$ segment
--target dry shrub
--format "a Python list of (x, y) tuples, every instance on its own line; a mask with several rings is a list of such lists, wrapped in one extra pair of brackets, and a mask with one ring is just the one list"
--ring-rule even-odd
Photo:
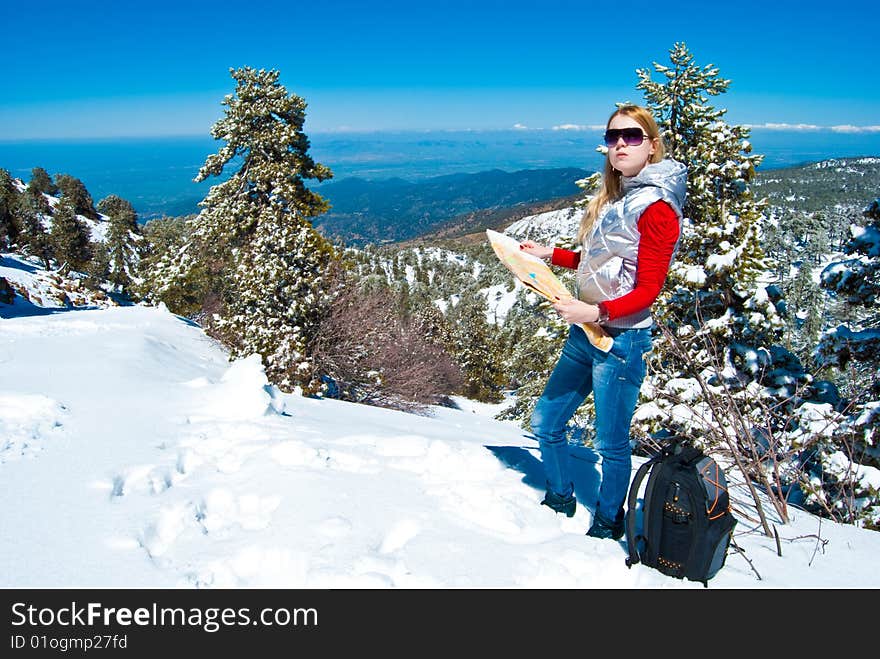
[(413, 412), (424, 412), (427, 405), (442, 403), (449, 394), (459, 390), (462, 382), (462, 374), (455, 360), (439, 345), (432, 343), (418, 320), (400, 311), (391, 290), (385, 287), (371, 289), (343, 281), (339, 294), (322, 321), (310, 351), (316, 379), (323, 379), (325, 395), (352, 401)]

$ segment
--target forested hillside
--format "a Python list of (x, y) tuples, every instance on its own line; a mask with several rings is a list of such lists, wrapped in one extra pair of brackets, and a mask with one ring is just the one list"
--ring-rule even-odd
[(864, 157), (862, 158), (830, 159), (798, 167), (773, 169), (765, 172), (758, 172), (754, 184), (757, 194), (768, 197), (773, 204), (807, 212), (812, 211), (826, 211), (837, 206), (850, 204), (859, 199), (869, 199), (875, 196), (880, 182), (880, 157)]

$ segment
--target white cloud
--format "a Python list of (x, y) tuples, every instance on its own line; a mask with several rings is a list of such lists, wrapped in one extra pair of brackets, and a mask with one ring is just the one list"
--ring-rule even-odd
[(801, 124), (775, 123), (770, 122), (763, 124), (746, 124), (746, 127), (752, 129), (756, 128), (761, 129), (787, 131), (813, 131), (822, 130), (823, 127), (817, 125), (800, 123)]
[(516, 123), (515, 125), (514, 123), (513, 129), (518, 130), (528, 130), (528, 127), (525, 125), (520, 123)]
[(605, 126), (603, 125), (588, 125), (566, 124), (554, 126), (553, 125), (552, 130), (568, 130), (577, 131), (600, 130), (604, 130)]
[(831, 129), (833, 132), (844, 133), (862, 133), (869, 132), (867, 133), (880, 132), (880, 126), (875, 125), (873, 126), (863, 126), (841, 125), (836, 126), (832, 126)]
[(880, 126), (875, 125), (871, 126), (838, 125), (834, 126), (823, 126), (803, 123), (797, 124), (767, 122), (763, 124), (744, 124), (745, 128), (754, 129), (772, 130), (783, 131), (829, 131), (839, 133), (869, 133), (880, 132)]

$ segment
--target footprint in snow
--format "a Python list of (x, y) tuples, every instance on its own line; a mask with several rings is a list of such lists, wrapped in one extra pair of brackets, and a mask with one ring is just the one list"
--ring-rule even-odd
[(263, 497), (251, 494), (237, 496), (230, 490), (223, 488), (218, 488), (211, 491), (196, 507), (195, 518), (201, 526), (205, 534), (218, 532), (228, 527), (237, 525), (246, 530), (260, 530), (268, 527), (272, 519), (272, 515), (281, 503), (281, 498), (277, 496)]
[(121, 497), (140, 491), (152, 494), (159, 494), (171, 488), (181, 477), (178, 470), (171, 466), (157, 466), (150, 464), (129, 467), (114, 476), (112, 480), (111, 499)]
[(188, 506), (184, 504), (179, 504), (163, 508), (155, 520), (143, 530), (138, 540), (152, 558), (159, 557), (166, 553), (181, 533), (185, 530), (186, 520), (189, 516)]

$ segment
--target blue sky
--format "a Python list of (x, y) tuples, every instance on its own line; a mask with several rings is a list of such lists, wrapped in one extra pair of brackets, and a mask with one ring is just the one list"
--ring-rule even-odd
[(731, 123), (874, 127), (880, 125), (880, 78), (875, 69), (880, 53), (872, 25), (877, 12), (861, 0), (843, 5), (745, 0), (729, 3), (681, 2), (499, 1), (435, 3), (319, 0), (178, 2), (44, 1), (7, 3), (3, 10), (5, 29), (0, 45), (5, 85), (0, 101), (0, 139), (205, 134), (222, 113), (221, 99), (235, 89), (228, 68), (243, 66), (280, 70), (282, 84), (308, 101), (307, 133), (347, 130), (543, 128), (604, 123), (615, 101), (642, 101), (634, 69), (667, 62), (674, 42), (685, 41), (700, 65), (715, 64), (732, 83), (728, 93), (715, 100)]

